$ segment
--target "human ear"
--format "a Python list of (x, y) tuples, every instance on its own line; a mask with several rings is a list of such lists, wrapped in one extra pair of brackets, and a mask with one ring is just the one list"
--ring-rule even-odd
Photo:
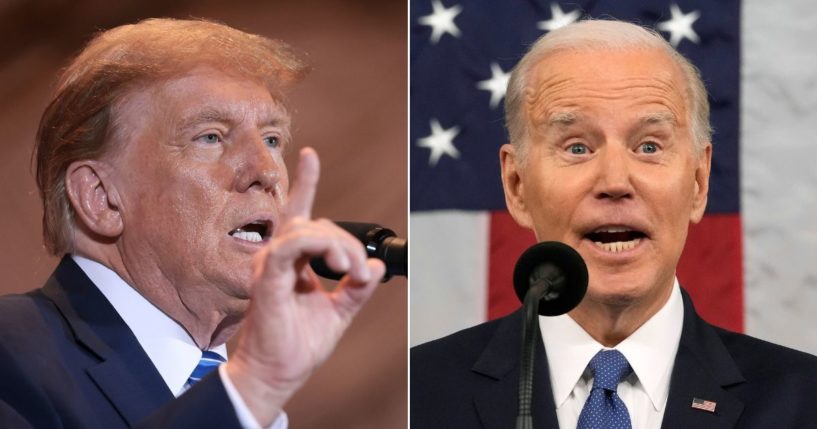
[(702, 218), (704, 214), (707, 202), (708, 196), (709, 180), (711, 168), (712, 147), (711, 143), (707, 143), (702, 153), (698, 155), (697, 164), (695, 171), (695, 179), (693, 199), (690, 220), (693, 224), (697, 224)]
[(501, 175), (503, 186), (506, 205), (510, 213), (519, 226), (530, 229), (533, 227), (531, 217), (526, 206), (524, 196), (524, 188), (522, 163), (517, 148), (510, 144), (505, 144), (500, 149), (500, 157)]
[(94, 233), (107, 238), (116, 238), (122, 233), (123, 223), (117, 202), (116, 191), (109, 174), (112, 169), (106, 162), (95, 160), (82, 160), (71, 163), (66, 171), (65, 180), (66, 191), (78, 222)]

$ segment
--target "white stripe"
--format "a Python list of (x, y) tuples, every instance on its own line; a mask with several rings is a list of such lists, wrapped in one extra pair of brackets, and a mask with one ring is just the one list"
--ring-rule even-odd
[(813, 43), (817, 38), (817, 16), (813, 2), (805, 0), (771, 3), (759, 0), (744, 0), (743, 5), (742, 33), (743, 51), (741, 122), (741, 178), (742, 216), (744, 227), (744, 260), (747, 333), (775, 342), (812, 353), (817, 353), (817, 330), (812, 329), (817, 311), (817, 144), (814, 139), (817, 132), (817, 57)]
[(411, 213), (411, 239), (410, 254), (412, 267), (411, 274), (411, 344), (416, 345), (457, 331), (484, 321), (487, 313), (487, 300), (488, 250), (490, 215), (484, 212), (446, 211)]

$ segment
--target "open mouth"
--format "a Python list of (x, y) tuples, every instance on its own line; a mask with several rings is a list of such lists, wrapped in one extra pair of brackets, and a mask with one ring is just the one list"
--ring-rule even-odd
[(260, 220), (256, 220), (233, 230), (229, 232), (229, 235), (238, 239), (254, 243), (266, 241), (270, 236), (272, 228), (270, 221)]
[(598, 247), (606, 251), (616, 253), (636, 247), (643, 238), (647, 237), (646, 234), (640, 231), (626, 227), (602, 227), (591, 232), (585, 235), (585, 238), (592, 241)]

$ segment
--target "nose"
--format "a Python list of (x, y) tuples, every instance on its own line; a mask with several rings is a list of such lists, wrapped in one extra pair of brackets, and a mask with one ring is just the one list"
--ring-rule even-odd
[(264, 142), (260, 136), (253, 136), (235, 147), (236, 151), (234, 169), (236, 173), (235, 180), (235, 187), (238, 192), (247, 192), (256, 190), (272, 194), (276, 192), (278, 182), (281, 180), (282, 170), (272, 151)]
[(595, 195), (597, 199), (619, 200), (632, 198), (634, 191), (632, 183), (631, 168), (627, 154), (627, 148), (623, 145), (612, 145), (608, 144), (602, 152), (597, 158), (597, 178), (595, 186)]

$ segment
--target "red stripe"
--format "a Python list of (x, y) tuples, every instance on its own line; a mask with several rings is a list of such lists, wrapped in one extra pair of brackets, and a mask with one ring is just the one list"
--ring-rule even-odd
[(521, 305), (514, 292), (512, 282), (513, 270), (517, 260), (526, 249), (535, 243), (535, 238), (532, 232), (523, 228), (519, 227), (507, 211), (491, 212), (489, 251), (490, 253), (488, 283), (488, 321), (509, 314)]
[[(739, 215), (706, 215), (700, 224), (691, 226), (685, 250), (678, 267), (679, 281), (692, 297), (697, 311), (709, 322), (739, 332), (743, 330), (743, 298), (741, 228)], [(513, 269), (518, 258), (536, 240), (531, 232), (518, 226), (509, 214), (504, 212), (491, 212), (488, 278), (488, 320), (494, 319), (508, 314), (520, 306), (511, 283)]]
[(706, 215), (700, 223), (690, 227), (688, 239), (677, 270), (679, 281), (692, 298), (698, 313), (709, 322), (733, 331), (742, 332), (744, 328), (743, 307), (742, 244), (741, 218), (736, 214), (728, 215)]

